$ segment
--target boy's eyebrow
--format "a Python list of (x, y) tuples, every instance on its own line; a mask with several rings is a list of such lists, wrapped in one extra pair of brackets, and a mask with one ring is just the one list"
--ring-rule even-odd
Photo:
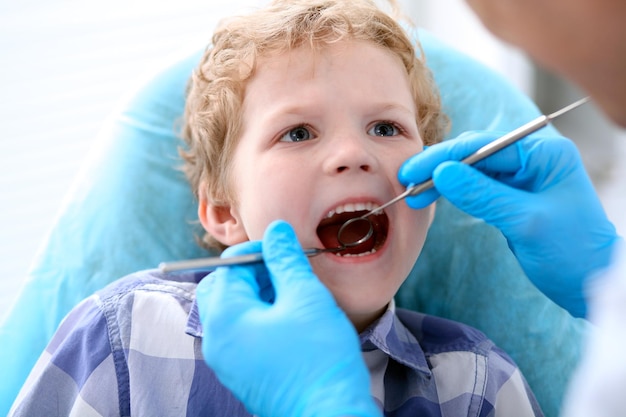
[(374, 111), (371, 111), (374, 113), (392, 111), (396, 111), (398, 110), (407, 113), (414, 116), (416, 112), (415, 109), (410, 109), (403, 105), (398, 103), (381, 103), (374, 106)]
[[(265, 120), (271, 120), (284, 115), (301, 115), (304, 113), (309, 113), (316, 112), (316, 106), (297, 103), (295, 104), (289, 104), (273, 109), (270, 108), (266, 114)], [(374, 116), (379, 113), (383, 113), (393, 111), (400, 111), (414, 117), (416, 110), (407, 107), (401, 104), (392, 102), (380, 102), (382, 103), (368, 104), (365, 114)]]

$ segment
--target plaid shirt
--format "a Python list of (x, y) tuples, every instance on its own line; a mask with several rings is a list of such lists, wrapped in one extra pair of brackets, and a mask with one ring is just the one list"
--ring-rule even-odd
[[(201, 350), (202, 332), (195, 300), (196, 284), (203, 275), (190, 273), (164, 276), (156, 271), (142, 271), (119, 280), (82, 302), (64, 320), (32, 371), (10, 412), (12, 416), (193, 416), (250, 416), (244, 406), (221, 384), (203, 360)], [(538, 416), (542, 414), (520, 371), (509, 357), (477, 330), (455, 322), (396, 308), (392, 304), (378, 322), (360, 335), (364, 357), (372, 376), (372, 394), (388, 416)]]

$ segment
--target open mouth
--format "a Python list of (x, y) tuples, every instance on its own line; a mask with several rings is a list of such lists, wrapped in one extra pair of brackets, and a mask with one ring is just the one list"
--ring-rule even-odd
[[(328, 249), (333, 248), (338, 248), (344, 246), (340, 241), (338, 236), (339, 230), (343, 224), (347, 221), (364, 215), (376, 207), (371, 203), (366, 204), (347, 204), (338, 208), (328, 213), (327, 217), (321, 221), (317, 228), (317, 234), (324, 247)], [(371, 236), (363, 242), (353, 246), (347, 247), (335, 253), (341, 256), (362, 256), (374, 253), (384, 245), (387, 237), (389, 225), (389, 219), (383, 211), (382, 213), (370, 216), (367, 219), (371, 222), (372, 232)], [(349, 229), (342, 232), (341, 240), (345, 243), (355, 242), (368, 234), (369, 230), (369, 226), (367, 221), (358, 221), (350, 225)]]

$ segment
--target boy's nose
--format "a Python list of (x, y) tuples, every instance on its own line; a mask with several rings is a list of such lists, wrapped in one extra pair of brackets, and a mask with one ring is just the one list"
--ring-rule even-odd
[(334, 174), (359, 171), (370, 172), (374, 170), (377, 165), (373, 147), (371, 142), (371, 138), (367, 138), (352, 134), (353, 135), (343, 135), (332, 140), (329, 143), (327, 155), (325, 159), (325, 170), (329, 173)]

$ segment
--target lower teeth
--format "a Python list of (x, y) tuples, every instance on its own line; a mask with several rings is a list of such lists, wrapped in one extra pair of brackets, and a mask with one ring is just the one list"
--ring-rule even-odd
[(357, 254), (343, 254), (337, 253), (334, 255), (341, 257), (360, 257), (365, 256), (376, 253), (376, 249), (372, 249), (372, 250), (365, 252)]

